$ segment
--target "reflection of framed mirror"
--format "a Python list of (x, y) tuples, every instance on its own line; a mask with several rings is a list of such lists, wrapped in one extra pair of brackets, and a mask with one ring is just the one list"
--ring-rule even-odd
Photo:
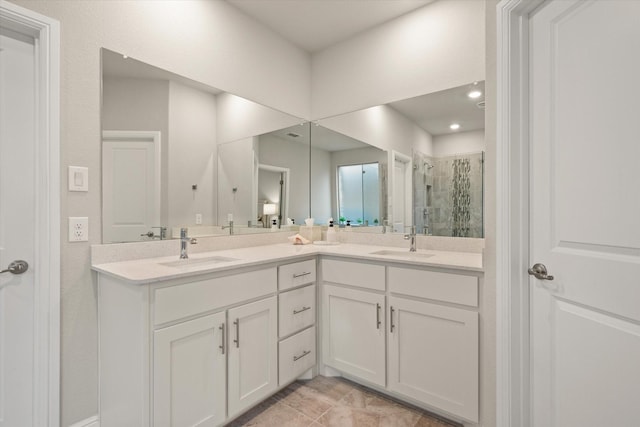
[[(300, 119), (228, 93), (185, 78), (102, 48), (103, 210), (103, 243), (148, 240), (175, 236), (181, 227), (188, 227), (191, 236), (229, 234), (223, 227), (231, 214), (235, 219), (235, 234), (264, 231), (253, 227), (257, 218), (258, 168), (258, 136), (268, 134), (276, 130), (300, 125)], [(263, 162), (292, 170), (290, 180), (304, 182), (305, 194), (298, 201), (292, 193), (289, 203), (299, 202), (302, 207), (295, 212), (301, 219), (308, 216), (309, 149), (307, 145), (305, 160), (296, 160), (296, 175), (292, 166), (282, 163)], [(225, 154), (243, 152), (242, 157), (233, 157), (230, 163), (224, 163)]]

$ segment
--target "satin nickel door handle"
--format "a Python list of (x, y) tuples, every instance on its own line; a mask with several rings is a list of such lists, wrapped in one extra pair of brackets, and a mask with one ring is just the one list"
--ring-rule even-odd
[(380, 316), (380, 312), (381, 308), (380, 304), (376, 304), (376, 321), (377, 329), (380, 329), (381, 323)]
[(299, 356), (293, 356), (293, 360), (294, 362), (310, 354), (311, 353), (310, 349), (309, 351), (303, 351), (303, 353)]
[(223, 322), (219, 328), (221, 331), (221, 344), (219, 347), (221, 350), (221, 354), (225, 355), (225, 322), (224, 324)]
[(390, 307), (390, 332), (393, 333), (395, 328), (395, 326), (393, 322), (393, 316), (395, 311), (393, 307)]
[(311, 307), (310, 306), (306, 306), (299, 310), (295, 310), (294, 308), (293, 313), (295, 315), (304, 312), (311, 309)]
[(0, 274), (8, 272), (13, 274), (16, 275), (25, 273), (28, 270), (29, 266), (27, 262), (23, 260), (15, 260), (8, 265), (7, 269), (0, 271)]
[(232, 323), (235, 325), (236, 329), (236, 339), (234, 339), (234, 343), (236, 343), (236, 348), (239, 348), (239, 319), (237, 319)]
[(554, 276), (550, 275), (547, 274), (547, 270), (545, 265), (540, 263), (536, 263), (532, 267), (528, 269), (528, 275), (532, 275), (538, 279), (543, 280), (548, 280), (550, 281), (554, 279)]

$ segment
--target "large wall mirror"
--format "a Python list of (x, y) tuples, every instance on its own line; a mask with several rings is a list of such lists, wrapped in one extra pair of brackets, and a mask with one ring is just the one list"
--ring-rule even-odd
[(484, 206), (484, 81), (471, 83), (446, 90), (321, 120), (312, 129), (312, 184), (311, 213), (317, 219), (332, 217), (343, 226), (347, 220), (356, 232), (405, 232), (409, 226), (415, 226), (418, 233), (427, 235), (478, 238), (484, 236), (483, 216)]
[(223, 91), (193, 81), (106, 49), (102, 49), (102, 139), (103, 243), (140, 241), (174, 237), (181, 227), (188, 227), (191, 237), (206, 235), (226, 235), (230, 234), (229, 221), (234, 221), (234, 234), (268, 232), (285, 229), (309, 216), (309, 126), (300, 119)]

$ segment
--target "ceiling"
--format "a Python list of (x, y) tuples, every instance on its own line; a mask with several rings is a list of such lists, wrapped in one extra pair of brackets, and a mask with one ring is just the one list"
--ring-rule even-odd
[(352, 37), (359, 33), (410, 12), (435, 0), (225, 0), (230, 4), (260, 22), (296, 45), (311, 53), (321, 50)]
[[(480, 108), (477, 104), (484, 101), (484, 80), (474, 85), (473, 83), (433, 93), (387, 104), (409, 118), (422, 128), (434, 136), (446, 134), (484, 129), (484, 107)], [(470, 99), (467, 95), (473, 87), (483, 92), (478, 99)], [(453, 131), (449, 126), (453, 123), (460, 123), (460, 129)]]

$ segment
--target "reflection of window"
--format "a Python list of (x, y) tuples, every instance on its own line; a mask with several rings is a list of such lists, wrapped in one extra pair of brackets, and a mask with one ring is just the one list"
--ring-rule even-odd
[(367, 223), (374, 226), (375, 220), (379, 220), (380, 204), (379, 177), (379, 172), (378, 163), (369, 163), (367, 164), (362, 164), (343, 166), (338, 166), (338, 216), (346, 220), (350, 220), (352, 225), (360, 223)]

